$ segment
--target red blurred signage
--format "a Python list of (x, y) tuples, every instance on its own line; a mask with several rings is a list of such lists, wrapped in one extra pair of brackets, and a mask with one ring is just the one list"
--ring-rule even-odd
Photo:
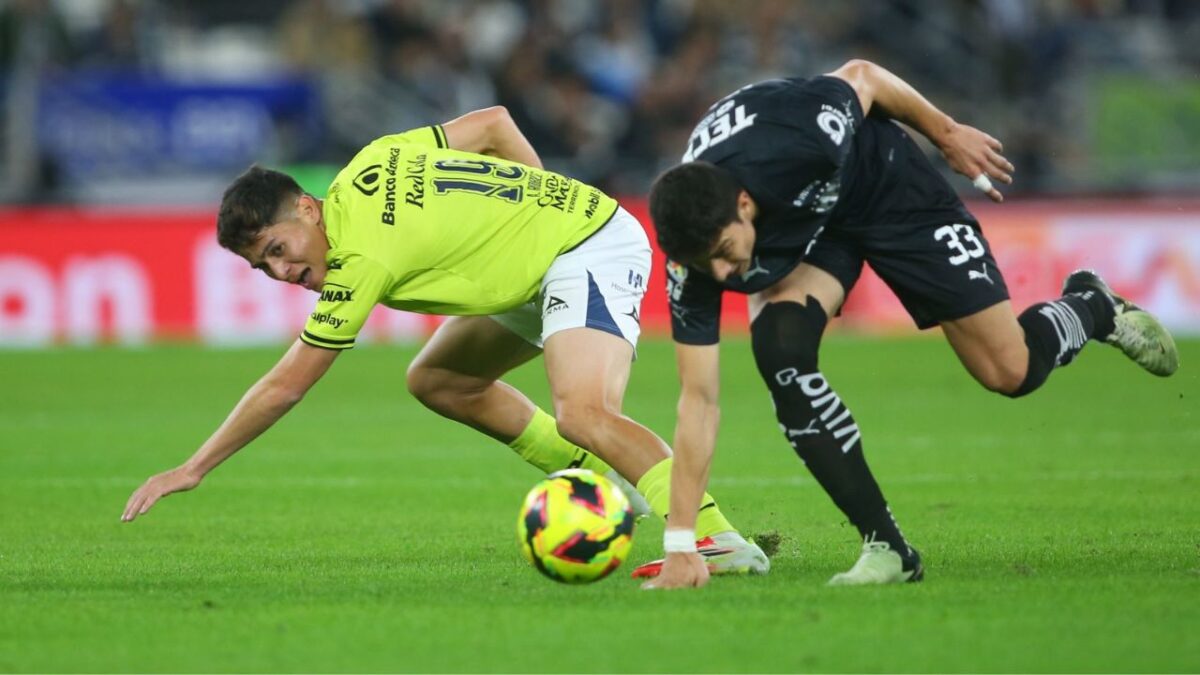
[[(271, 281), (216, 244), (212, 212), (165, 210), (79, 210), (58, 208), (0, 210), (0, 346), (110, 343), (137, 344), (160, 338), (188, 338), (214, 344), (247, 344), (286, 341), (297, 335), (316, 299), (312, 292)], [(975, 205), (1018, 308), (1056, 295), (1063, 276), (1076, 267), (1096, 267), (1116, 289), (1155, 312), (1180, 333), (1200, 334), (1200, 202), (1146, 205), (1132, 202)], [(844, 328), (878, 331), (912, 330), (911, 322), (884, 284), (867, 271), (850, 296), (840, 325)], [(378, 308), (364, 330), (363, 339), (381, 341), (418, 339), (428, 334), (439, 319)], [(665, 333), (669, 324), (661, 255), (657, 255), (642, 316), (648, 332)], [(732, 293), (726, 298), (724, 324), (726, 332), (745, 331), (745, 301)], [(622, 200), (626, 207), (649, 227), (644, 200)]]

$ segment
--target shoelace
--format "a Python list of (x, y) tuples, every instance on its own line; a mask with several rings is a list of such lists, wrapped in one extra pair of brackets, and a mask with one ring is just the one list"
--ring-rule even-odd
[(882, 553), (890, 551), (891, 549), (890, 545), (884, 541), (864, 541), (863, 553)]
[(869, 539), (864, 539), (863, 553), (860, 557), (846, 574), (852, 575), (859, 572), (869, 565), (868, 560), (868, 553), (884, 553), (891, 550), (890, 545), (884, 541), (876, 541)]
[(1151, 340), (1144, 333), (1128, 323), (1117, 321), (1111, 334), (1109, 340), (1127, 350), (1132, 349), (1140, 352), (1148, 349), (1151, 345)]

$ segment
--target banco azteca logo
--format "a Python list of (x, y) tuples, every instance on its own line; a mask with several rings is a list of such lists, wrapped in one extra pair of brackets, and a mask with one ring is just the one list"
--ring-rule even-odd
[(382, 171), (382, 164), (374, 164), (365, 168), (357, 174), (353, 181), (353, 185), (366, 196), (370, 196), (376, 193), (380, 186), (380, 175)]

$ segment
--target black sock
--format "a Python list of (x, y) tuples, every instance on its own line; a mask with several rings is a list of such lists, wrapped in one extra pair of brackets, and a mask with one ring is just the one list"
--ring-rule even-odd
[(1081, 288), (1077, 287), (1073, 288), (1064, 289), (1064, 300), (1068, 298), (1077, 298), (1084, 301), (1092, 319), (1093, 325), (1093, 332), (1089, 337), (1100, 340), (1107, 338), (1114, 328), (1115, 312), (1115, 305), (1110, 298), (1094, 289), (1085, 287)]
[(849, 411), (817, 368), (817, 352), (826, 321), (825, 312), (818, 302), (809, 295), (807, 306), (792, 302), (768, 303), (751, 326), (753, 350), (758, 367), (771, 393), (778, 420), (788, 440), (814, 477), (864, 538), (888, 542), (892, 548), (906, 558), (912, 555), (865, 460), (859, 429)]
[(1035, 304), (1026, 309), (1018, 318), (1025, 334), (1025, 341), (1029, 351), (1029, 361), (1026, 378), (1018, 389), (1009, 396), (1015, 397), (1027, 395), (1042, 385), (1055, 367), (1069, 364), (1092, 337), (1102, 338), (1112, 331), (1114, 311), (1110, 302), (1098, 293), (1090, 291), (1070, 293), (1055, 301)]

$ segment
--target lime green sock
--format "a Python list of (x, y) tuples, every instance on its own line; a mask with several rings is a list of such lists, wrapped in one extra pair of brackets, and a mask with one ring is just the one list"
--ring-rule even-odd
[(568, 468), (583, 468), (603, 475), (612, 469), (607, 464), (593, 454), (571, 443), (558, 434), (555, 419), (540, 408), (536, 408), (534, 414), (526, 428), (509, 445), (521, 458), (545, 473), (551, 473)]
[[(672, 459), (668, 458), (650, 468), (637, 483), (637, 489), (646, 499), (655, 514), (665, 519), (669, 511), (670, 503), (670, 484)], [(713, 497), (706, 492), (703, 496), (696, 521), (696, 535), (699, 540), (717, 533), (736, 530), (722, 514)]]

